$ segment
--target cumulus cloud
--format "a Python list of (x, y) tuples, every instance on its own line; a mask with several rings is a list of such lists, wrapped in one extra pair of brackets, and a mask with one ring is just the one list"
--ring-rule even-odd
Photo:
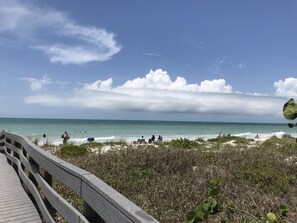
[(37, 91), (41, 90), (44, 86), (52, 83), (52, 81), (46, 76), (48, 75), (44, 75), (42, 79), (37, 79), (29, 77), (20, 78), (20, 80), (24, 80), (28, 82), (29, 83), (30, 83), (31, 90), (33, 91)]
[(123, 84), (120, 88), (149, 88), (160, 89), (175, 90), (182, 91), (203, 92), (207, 92), (228, 93), (232, 93), (232, 87), (226, 84), (225, 80), (221, 79), (207, 80), (203, 81), (199, 84), (188, 84), (185, 78), (178, 76), (175, 81), (172, 81), (170, 77), (167, 72), (160, 69), (158, 69), (155, 71), (152, 70), (142, 78), (137, 78), (133, 80), (130, 80)]
[(103, 81), (99, 80), (95, 81), (94, 83), (86, 84), (84, 85), (83, 89), (85, 90), (102, 91), (108, 91), (112, 89), (112, 82), (113, 82), (112, 78), (110, 78), (108, 79)]
[(281, 116), (281, 109), (285, 100), (285, 98), (234, 93), (231, 86), (226, 84), (225, 80), (207, 80), (203, 81), (199, 84), (188, 84), (185, 78), (181, 77), (177, 77), (175, 81), (172, 81), (166, 71), (159, 69), (155, 71), (151, 71), (143, 77), (130, 80), (119, 86), (113, 87), (111, 78), (106, 80), (98, 80), (92, 83), (88, 83), (62, 97), (56, 94), (46, 95), (36, 95), (25, 98), (25, 103), (49, 106), (67, 106), (100, 109), (139, 111), (187, 113), (237, 115), (246, 115)]
[(276, 82), (274, 82), (274, 86), (276, 89), (276, 94), (277, 96), (292, 97), (297, 97), (297, 78), (287, 78), (284, 80), (280, 80)]
[(69, 17), (66, 13), (46, 8), (41, 8), (27, 1), (26, 2), (18, 0), (0, 0), (0, 19), (1, 23), (0, 30), (0, 34), (10, 34), (29, 43), (32, 38), (36, 42), (40, 42), (41, 44), (31, 46), (32, 49), (40, 50), (49, 56), (50, 61), (54, 63), (71, 64), (82, 64), (94, 61), (105, 61), (110, 59), (121, 50), (121, 46), (116, 42), (114, 33), (110, 33), (103, 29), (92, 26), (85, 26), (78, 24)]

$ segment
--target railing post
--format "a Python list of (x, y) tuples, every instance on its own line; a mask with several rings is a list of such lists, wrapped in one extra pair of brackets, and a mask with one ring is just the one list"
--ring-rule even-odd
[[(45, 196), (43, 196), (43, 200), (45, 204), (47, 209), (53, 218), (54, 217), (55, 217), (57, 213), (56, 211)], [(48, 183), (49, 186), (52, 187), (52, 175), (47, 172), (47, 171), (43, 169), (43, 176), (44, 180)]]
[[(19, 142), (13, 141), (11, 142), (12, 144), (13, 145), (20, 150), (21, 150), (22, 147), (21, 144), (17, 143)], [(16, 151), (12, 151), (12, 154), (11, 155), (19, 160), (20, 160), (20, 156), (19, 155)], [(12, 165), (15, 170), (19, 176), (19, 174), (18, 167), (16, 163), (13, 163)]]
[(105, 223), (105, 221), (90, 207), (88, 203), (84, 201), (84, 215), (90, 223)]
[[(28, 160), (30, 164), (34, 166), (36, 169), (37, 171), (38, 169), (38, 174), (40, 174), (39, 165), (30, 155), (28, 159)], [(28, 175), (29, 179), (33, 182), (36, 188), (38, 189), (38, 183), (31, 172), (29, 171)]]

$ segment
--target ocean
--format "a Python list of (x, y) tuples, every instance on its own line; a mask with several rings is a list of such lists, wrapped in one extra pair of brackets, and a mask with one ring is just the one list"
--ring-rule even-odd
[[(129, 143), (138, 139), (142, 136), (147, 140), (154, 134), (157, 138), (160, 134), (164, 140), (170, 140), (180, 138), (194, 139), (199, 138), (207, 139), (216, 137), (220, 134), (228, 134), (248, 138), (254, 138), (257, 134), (261, 137), (269, 138), (274, 135), (279, 136), (285, 134), (289, 134), (295, 137), (297, 136), (297, 127), (293, 128), (289, 128), (287, 124), (274, 124), (252, 123), (234, 123), (212, 122), (197, 122), (163, 121), (106, 120), (64, 119), (34, 119), (12, 118), (0, 118), (0, 131), (5, 130), (25, 136), (33, 140), (37, 139), (41, 144), (47, 141), (56, 145), (62, 143), (61, 136), (65, 130), (70, 134), (70, 142), (77, 144), (86, 143), (88, 137), (94, 137), (96, 142), (119, 141), (123, 140)], [(46, 137), (43, 137), (44, 133)]]

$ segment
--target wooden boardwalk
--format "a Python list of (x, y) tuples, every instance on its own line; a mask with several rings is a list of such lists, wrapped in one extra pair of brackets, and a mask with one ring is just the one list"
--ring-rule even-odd
[(6, 156), (0, 152), (0, 223), (32, 223), (42, 223), (41, 218), (36, 208), (26, 192), (22, 186), (19, 178), (12, 166), (7, 163)]
[[(10, 223), (39, 222), (55, 223), (56, 222), (52, 215), (59, 213), (64, 221), (72, 223), (106, 222), (123, 223), (160, 223), (135, 204), (91, 173), (70, 164), (47, 152), (36, 145), (29, 139), (20, 135), (3, 130), (0, 134), (0, 152), (4, 152), (5, 154), (0, 153), (0, 223), (6, 222)], [(83, 200), (84, 210), (80, 212), (66, 200), (56, 191), (51, 187), (53, 178), (57, 180), (76, 194)], [(34, 203), (37, 205), (42, 217), (42, 219), (20, 183), (21, 178), (23, 183), (34, 199)], [(19, 176), (15, 171), (13, 167), (6, 162), (8, 158), (12, 164), (17, 169)]]

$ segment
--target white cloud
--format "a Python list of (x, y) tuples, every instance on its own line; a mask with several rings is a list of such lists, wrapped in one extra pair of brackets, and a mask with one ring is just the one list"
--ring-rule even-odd
[(186, 43), (187, 43), (191, 46), (199, 49), (205, 50), (207, 49), (206, 44), (202, 41), (197, 40), (199, 41), (197, 41), (195, 37), (194, 39), (191, 35), (187, 35), (186, 37), (185, 35), (185, 39)]
[(211, 80), (213, 81), (206, 80), (202, 82), (201, 83), (200, 88), (199, 86), (199, 91), (202, 92), (209, 92), (226, 93), (231, 93), (232, 91), (232, 87), (230, 85), (226, 85), (226, 84), (225, 80), (221, 79), (217, 79), (219, 80)]
[(281, 109), (284, 103), (284, 100), (280, 98), (246, 95), (242, 95), (234, 93), (226, 94), (195, 92), (176, 91), (155, 89), (138, 89), (118, 88), (110, 91), (92, 91), (81, 89), (74, 91), (73, 94), (63, 98), (57, 95), (38, 95), (29, 97), (25, 99), (25, 103), (34, 104), (39, 104), (49, 106), (67, 106), (100, 109), (120, 110), (141, 111), (166, 112), (177, 112), (232, 115), (261, 115), (265, 116), (269, 115), (273, 117), (277, 116), (281, 117)]
[(104, 81), (98, 80), (93, 83), (89, 84), (85, 84), (83, 88), (85, 90), (102, 91), (110, 91), (112, 88), (112, 82), (113, 82), (112, 78), (110, 78)]
[(217, 75), (221, 73), (221, 68), (225, 61), (225, 59), (217, 58), (216, 57), (215, 63), (213, 65), (212, 70), (213, 74)]
[(68, 93), (62, 97), (56, 94), (31, 96), (25, 99), (25, 103), (52, 106), (67, 106), (88, 108), (101, 109), (139, 111), (166, 112), (212, 114), (235, 115), (243, 115), (281, 117), (282, 107), (285, 101), (285, 98), (254, 95), (240, 94), (232, 92), (232, 87), (226, 84), (225, 80), (206, 80), (198, 84), (188, 84), (185, 78), (179, 77), (174, 81), (172, 81), (166, 71), (159, 69), (155, 71), (151, 71), (144, 77), (128, 81), (122, 85), (116, 87), (112, 87), (112, 79), (102, 80), (98, 80), (93, 83), (89, 83), (80, 88)]
[(175, 81), (171, 80), (167, 72), (157, 68), (156, 72), (151, 70), (144, 78), (137, 78), (133, 80), (128, 81), (121, 86), (121, 88), (146, 88), (163, 89), (183, 91), (203, 92), (232, 93), (232, 87), (226, 84), (225, 80), (222, 79), (208, 80), (203, 81), (199, 84), (188, 84), (185, 78), (178, 76)]
[[(52, 95), (39, 95), (37, 96), (33, 96), (25, 98), (25, 103), (32, 104), (38, 104), (50, 106), (69, 106), (69, 103), (65, 104), (65, 98), (59, 97)], [(68, 102), (71, 99), (67, 99)]]
[(239, 70), (240, 69), (244, 69), (247, 68), (247, 65), (244, 63), (242, 63), (238, 65)]
[(152, 56), (159, 57), (163, 56), (161, 54), (151, 53), (143, 53), (143, 55), (148, 56)]
[(52, 81), (46, 76), (48, 75), (43, 75), (45, 76), (41, 79), (29, 78), (28, 77), (20, 78), (20, 80), (24, 80), (28, 82), (29, 83), (30, 83), (31, 90), (33, 91), (37, 91), (41, 90), (44, 86), (52, 83)]
[(92, 52), (92, 50), (88, 50), (81, 47), (69, 47), (59, 44), (51, 46), (48, 47), (46, 46), (33, 47), (36, 49), (42, 50), (47, 55), (49, 55), (50, 61), (54, 63), (59, 62), (63, 64), (81, 64), (86, 63), (92, 61), (96, 61), (98, 57), (98, 56), (96, 52)]
[(274, 86), (276, 89), (276, 94), (277, 96), (292, 97), (297, 97), (297, 78), (287, 78), (284, 80), (280, 80), (276, 82), (274, 82)]
[(65, 88), (69, 83), (70, 82), (60, 81), (56, 81), (55, 83), (62, 88)]
[[(27, 2), (16, 0), (0, 0), (0, 18), (1, 24), (0, 29), (0, 33), (9, 33), (28, 43), (33, 42), (47, 42), (47, 44), (32, 45), (31, 48), (43, 51), (47, 55), (49, 56), (50, 61), (54, 63), (71, 64), (81, 64), (94, 61), (103, 61), (111, 59), (113, 55), (117, 53), (121, 50), (121, 46), (116, 42), (114, 34), (110, 33), (103, 29), (91, 26), (83, 26), (75, 23), (66, 13), (45, 8), (41, 8)], [(48, 34), (51, 38), (47, 38)], [(57, 41), (53, 41), (56, 37)]]

